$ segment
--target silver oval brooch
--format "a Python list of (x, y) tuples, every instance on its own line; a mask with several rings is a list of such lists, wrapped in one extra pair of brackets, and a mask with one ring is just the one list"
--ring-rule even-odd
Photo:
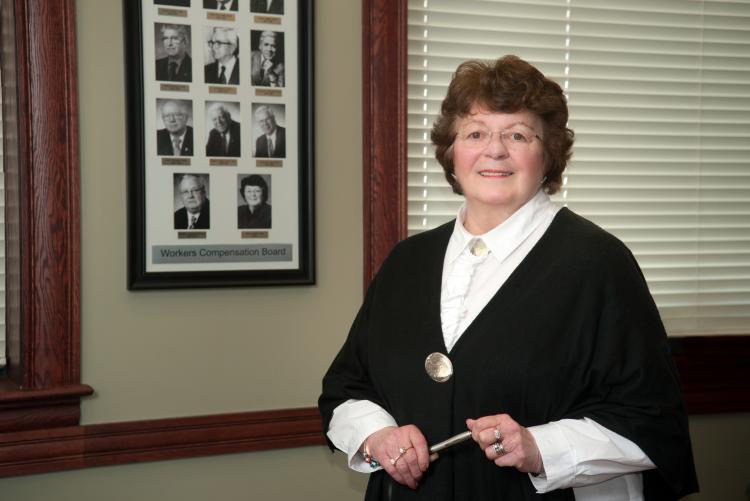
[(428, 355), (425, 361), (425, 369), (430, 378), (437, 382), (443, 383), (449, 380), (453, 373), (453, 367), (449, 358), (445, 355), (439, 352), (435, 352)]

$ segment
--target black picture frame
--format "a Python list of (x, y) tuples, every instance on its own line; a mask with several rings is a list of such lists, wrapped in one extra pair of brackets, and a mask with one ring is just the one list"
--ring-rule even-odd
[[(234, 0), (239, 10), (227, 13), (205, 8), (202, 0), (192, 0), (192, 6), (177, 6), (157, 0), (124, 0), (127, 118), (128, 283), (128, 290), (241, 286), (307, 285), (315, 283), (314, 235), (313, 74), (313, 0), (284, 0), (283, 15), (250, 12), (250, 0)], [(250, 187), (240, 184), (247, 175), (273, 189), (262, 200), (269, 212), (262, 222), (249, 222), (241, 214), (243, 197), (251, 210)], [(210, 63), (224, 57), (213, 48), (232, 48), (239, 74), (239, 82), (225, 78), (222, 84), (208, 83)], [(234, 151), (224, 133), (221, 153), (209, 146), (214, 135), (223, 128), (224, 118), (246, 124), (233, 135), (242, 142)], [(260, 36), (278, 49), (267, 60), (258, 45)], [(197, 207), (200, 214), (186, 229), (177, 212), (188, 214)], [(170, 67), (167, 75), (159, 59), (172, 61), (182, 57), (179, 70)], [(174, 147), (161, 141), (168, 131)], [(260, 81), (259, 67), (271, 66)], [(183, 53), (175, 52), (173, 44), (183, 44)], [(278, 43), (280, 39), (283, 64), (279, 64)], [(274, 123), (271, 134), (268, 120)], [(276, 72), (270, 80), (264, 76)]]

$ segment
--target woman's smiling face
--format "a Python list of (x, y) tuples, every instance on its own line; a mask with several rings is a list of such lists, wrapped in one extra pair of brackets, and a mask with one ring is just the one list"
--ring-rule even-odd
[[(453, 157), (454, 173), (466, 199), (468, 218), (496, 219), (493, 215), (501, 216), (501, 223), (533, 197), (540, 188), (544, 175), (544, 151), (541, 138), (543, 129), (541, 120), (528, 110), (514, 113), (504, 113), (488, 112), (475, 105), (467, 116), (460, 119), (456, 124), (457, 135), (453, 145)], [(487, 145), (477, 139), (490, 130)]]

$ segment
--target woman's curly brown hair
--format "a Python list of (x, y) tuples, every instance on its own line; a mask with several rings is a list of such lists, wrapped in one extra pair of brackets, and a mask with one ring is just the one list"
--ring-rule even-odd
[(574, 132), (566, 126), (568, 119), (567, 104), (561, 87), (555, 82), (547, 78), (532, 65), (514, 55), (507, 55), (493, 62), (474, 60), (466, 61), (459, 66), (453, 76), (446, 96), (441, 105), (441, 112), (434, 124), (431, 133), (431, 138), (436, 147), (436, 158), (442, 166), (447, 180), (456, 194), (462, 194), (461, 187), (453, 176), (453, 145), (456, 134), (455, 126), (458, 119), (468, 115), (475, 104), (488, 112), (513, 113), (526, 110), (535, 114), (543, 123), (543, 142), (546, 180), (542, 184), (548, 194), (556, 193), (562, 184), (562, 174), (571, 156)]

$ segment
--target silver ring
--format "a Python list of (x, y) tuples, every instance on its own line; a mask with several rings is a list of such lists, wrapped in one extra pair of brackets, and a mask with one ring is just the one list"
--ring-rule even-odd
[(506, 452), (504, 447), (502, 443), (497, 442), (495, 443), (494, 443), (492, 447), (494, 452), (498, 457), (503, 455)]
[(494, 430), (494, 435), (497, 442), (499, 442), (502, 440), (502, 436), (500, 432), (496, 427)]
[(395, 465), (400, 458), (406, 453), (408, 449), (406, 448), (400, 447), (399, 450), (399, 454), (394, 458), (390, 458), (390, 461), (391, 465), (395, 466)]

